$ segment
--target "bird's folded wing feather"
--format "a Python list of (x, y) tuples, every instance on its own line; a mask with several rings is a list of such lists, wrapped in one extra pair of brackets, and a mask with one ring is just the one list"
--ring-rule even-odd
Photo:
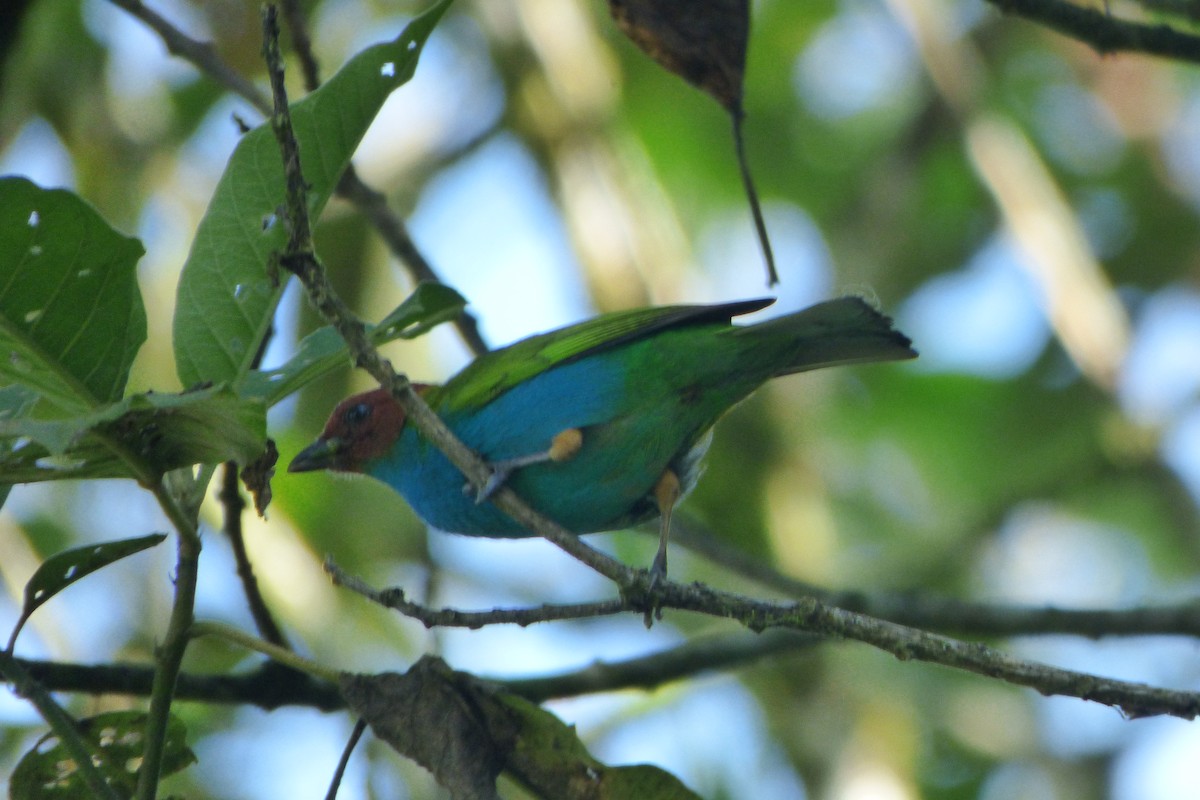
[(669, 306), (644, 308), (607, 314), (569, 327), (524, 339), (508, 347), (480, 356), (440, 389), (434, 390), (427, 399), (437, 409), (448, 411), (482, 407), (515, 386), (551, 368), (673, 327), (729, 321), (732, 317), (756, 311), (771, 304), (774, 300), (767, 298), (712, 305)]

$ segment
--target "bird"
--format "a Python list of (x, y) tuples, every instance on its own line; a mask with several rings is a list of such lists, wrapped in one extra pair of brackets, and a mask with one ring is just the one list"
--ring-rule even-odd
[(456, 467), (412, 425), (389, 390), (381, 388), (348, 397), (336, 406), (320, 436), (290, 461), (289, 473), (325, 470), (370, 475), (395, 489), (430, 527), (452, 533), (498, 539), (536, 536), (487, 500), (501, 486), (507, 485), (535, 509), (575, 534), (620, 530), (659, 517), (659, 546), (650, 569), (653, 583), (665, 578), (672, 511), (697, 482), (713, 426), (725, 412), (772, 378), (828, 366), (916, 358), (911, 340), (893, 327), (892, 321), (858, 296), (845, 296), (755, 324), (734, 325), (733, 318), (767, 308), (775, 300), (764, 298), (709, 305), (658, 306), (608, 313), (482, 354), (442, 385), (412, 385), (455, 435), (489, 464), (491, 478), (476, 492)]

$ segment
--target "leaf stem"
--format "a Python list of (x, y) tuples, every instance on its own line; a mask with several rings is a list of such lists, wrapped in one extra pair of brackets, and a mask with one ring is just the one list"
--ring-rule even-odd
[(757, 236), (762, 250), (767, 271), (767, 284), (769, 288), (780, 283), (771, 243), (756, 187), (750, 169), (745, 149), (742, 122), (744, 118), (741, 113), (732, 113), (732, 131), (739, 171), (750, 208)]
[(226, 640), (267, 656), (277, 662), (303, 673), (335, 684), (341, 676), (341, 671), (325, 667), (314, 661), (305, 658), (288, 649), (256, 637), (236, 628), (222, 623), (207, 621), (193, 623), (190, 629), (190, 638), (212, 636)]

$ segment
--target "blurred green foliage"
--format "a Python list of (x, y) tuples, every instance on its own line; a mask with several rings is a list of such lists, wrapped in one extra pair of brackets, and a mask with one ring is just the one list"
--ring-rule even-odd
[[(946, 320), (930, 321), (927, 363), (788, 378), (734, 410), (718, 427), (705, 478), (685, 507), (727, 545), (805, 580), (833, 589), (924, 591), (966, 599), (1113, 607), (1189, 600), (1200, 561), (1196, 501), (1197, 344), (1131, 352), (1155, 361), (1150, 383), (1184, 387), (1148, 412), (1134, 402), (1129, 369), (1108, 386), (1076, 368), (1049, 315), (1049, 334), (1001, 370), (946, 351), (958, 334)], [(1200, 315), (1196, 294), (1199, 186), (1195, 128), (1200, 89), (1194, 68), (1134, 55), (1099, 56), (1071, 40), (975, 3), (936, 3), (950, 37), (935, 37), (918, 3), (756, 2), (745, 87), (747, 151), (771, 222), (795, 211), (814, 227), (831, 267), (814, 276), (781, 259), (782, 296), (798, 285), (871, 293), (905, 327), (926, 297), (1011, 232), (967, 138), (972, 122), (990, 114), (1022, 134), (1085, 234), (1128, 318), (1133, 344), (1146, 346), (1146, 310), (1165, 297)], [(716, 301), (763, 292), (760, 261), (720, 262), (713, 254), (733, 236), (754, 253), (726, 115), (714, 101), (663, 71), (618, 33), (601, 2), (491, 0), (455, 5), (433, 37), (403, 110), (357, 160), (365, 180), (385, 193), (400, 215), (420, 220), (440, 180), (497, 141), (516, 142), (538, 171), (528, 181), (553, 201), (555, 217), (535, 220), (551, 239), (567, 232), (575, 249), (553, 265), (587, 293), (591, 308), (561, 299), (574, 317), (634, 302)], [(744, 668), (721, 690), (754, 700), (753, 738), (726, 753), (726, 738), (746, 735), (733, 725), (669, 767), (703, 797), (747, 797), (747, 785), (804, 786), (811, 797), (1009, 798), (1134, 798), (1119, 776), (1150, 733), (1185, 725), (1126, 721), (939, 668), (899, 662), (860, 646), (829, 643)], [(66, 181), (115, 228), (140, 238), (147, 249), (138, 271), (150, 337), (133, 364), (131, 388), (179, 391), (169, 336), (179, 274), (197, 225), (238, 136), (235, 117), (257, 125), (255, 109), (176, 59), (138, 22), (102, 0), (33, 0), (0, 72), (0, 164), (6, 172)], [(397, 669), (433, 649), (479, 673), (541, 674), (600, 659), (640, 652), (719, 626), (713, 620), (668, 615), (663, 638), (629, 627), (558, 623), (555, 631), (429, 633), (329, 587), (319, 565), (325, 555), (377, 585), (400, 583), (416, 598), (478, 608), (599, 595), (607, 589), (521, 543), (486, 543), (483, 556), (424, 528), (393, 493), (373, 483), (280, 474), (267, 522), (247, 522), (252, 557), (272, 609), (311, 656), (349, 670)], [(0, 524), (0, 576), (14, 598), (41, 558), (72, 545), (144, 534), (163, 525), (113, 481), (92, 492), (69, 486), (14, 490)], [(170, 598), (169, 552), (148, 568), (116, 572), (102, 640), (83, 634), (97, 612), (58, 598), (23, 633), (56, 660), (148, 660)], [(379, 321), (414, 285), (348, 203), (332, 200), (315, 235), (336, 286), (365, 318)], [(170, 779), (171, 792), (186, 797), (272, 797), (273, 761), (235, 788), (218, 776), (266, 720), (260, 712), (183, 705), (198, 764)], [(528, 334), (556, 323), (525, 303), (523, 264), (490, 262), (503, 241), (475, 241), (475, 264), (438, 262), (450, 230), (413, 225), (418, 244), (485, 323), (504, 314), (529, 317)], [(303, 3), (325, 78), (369, 44), (395, 36), (412, 4), (318, 0)], [(264, 82), (254, 4), (176, 2), (161, 12), (255, 82)], [(697, 689), (685, 683), (590, 715), (582, 705), (561, 704), (599, 759), (629, 755), (620, 743)], [(312, 437), (335, 402), (365, 381), (347, 370), (314, 382), (269, 418), (284, 460)], [(198, 614), (247, 624), (222, 536), (207, 531)], [(1073, 666), (1162, 684), (1197, 685), (1195, 666), (1141, 653), (1140, 640), (1114, 663), (1112, 648), (1097, 649)], [(348, 796), (439, 796), (427, 777), (374, 746)], [(387, 355), (414, 378), (444, 378), (468, 357), (450, 332), (387, 346)], [(759, 595), (762, 587), (698, 558), (672, 557), (675, 574)], [(0, 723), (1, 775), (44, 729), (9, 711)], [(277, 322), (278, 365), (293, 342), (319, 326), (307, 304), (291, 296)], [(960, 58), (961, 95), (934, 79), (911, 36)], [(1028, 291), (1019, 300), (1044, 315), (1045, 287), (1016, 247), (1003, 265)], [(231, 670), (239, 657), (208, 643), (190, 652), (188, 670)], [(650, 551), (642, 534), (617, 534), (613, 548), (632, 559)], [(1072, 725), (1101, 732), (1075, 749), (1060, 737)], [(465, 230), (476, 207), (441, 193)], [(303, 718), (305, 723), (344, 735), (345, 719)], [(1021, 642), (1022, 654), (1051, 659), (1054, 645)], [(1019, 318), (998, 318), (997, 338), (1016, 337)], [(295, 58), (289, 59), (289, 89), (303, 95)], [(855, 106), (835, 114), (819, 92)], [(970, 307), (988, 309), (985, 284)], [(289, 730), (270, 732), (286, 751)]]

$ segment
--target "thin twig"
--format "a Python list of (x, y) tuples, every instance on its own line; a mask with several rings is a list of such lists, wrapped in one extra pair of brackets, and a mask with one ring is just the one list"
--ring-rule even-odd
[(1078, 609), (978, 602), (956, 598), (931, 596), (925, 593), (833, 590), (787, 576), (708, 531), (694, 520), (685, 516), (677, 519), (672, 531), (672, 542), (721, 566), (724, 571), (744, 577), (790, 598), (814, 597), (826, 604), (917, 628), (976, 637), (1063, 634), (1097, 638), (1115, 636), (1176, 635), (1200, 637), (1200, 605), (1190, 603), (1121, 609)]
[[(1016, 659), (996, 649), (912, 629), (810, 601), (793, 604), (772, 604), (715, 591), (701, 585), (666, 584), (663, 606), (736, 619), (751, 629), (787, 631), (799, 648), (830, 637), (853, 639), (880, 648), (903, 660), (914, 659), (946, 665), (1027, 687), (1046, 695), (1056, 694), (1077, 697), (1120, 708), (1130, 717), (1167, 714), (1191, 720), (1200, 710), (1200, 694), (1151, 687), (1144, 684), (1110, 679)], [(605, 665), (598, 674), (576, 673), (501, 683), (536, 700), (632, 687), (649, 687), (703, 670), (732, 668), (792, 646), (763, 635), (725, 646), (708, 647), (687, 645), (632, 661)], [(294, 683), (280, 682), (277, 675), (264, 668), (250, 675), (179, 675), (179, 697), (221, 703), (251, 703), (268, 709), (287, 704), (303, 704), (331, 711), (344, 706), (336, 687), (308, 680)], [(147, 694), (153, 677), (151, 669), (141, 665), (83, 665), (17, 660), (42, 686), (55, 691), (77, 691), (95, 694)]]
[(367, 727), (367, 723), (364, 718), (359, 718), (355, 723), (354, 727), (340, 758), (326, 795), (326, 800), (335, 800), (339, 788), (353, 751), (356, 747)]
[(350, 590), (380, 605), (422, 622), (427, 627), (459, 627), (474, 629), (496, 624), (515, 624), (523, 627), (542, 622), (587, 619), (624, 613), (629, 610), (628, 604), (621, 600), (613, 600), (574, 604), (545, 604), (535, 607), (496, 609), (474, 612), (448, 608), (434, 609), (409, 600), (401, 588), (376, 589), (360, 579), (346, 573), (328, 559), (324, 569), (331, 577), (334, 584)]
[[(385, 196), (362, 181), (351, 163), (337, 185), (337, 194), (352, 203), (374, 226), (393, 254), (405, 264), (413, 281), (441, 281), (432, 266), (417, 247), (408, 230), (405, 221), (390, 209)], [(473, 354), (478, 355), (488, 352), (489, 348), (480, 333), (477, 320), (469, 313), (463, 310), (454, 322), (460, 336)]]
[(139, 800), (155, 800), (163, 761), (170, 713), (177, 679), (189, 640), (189, 631), (193, 619), (201, 542), (198, 528), (199, 506), (203, 493), (198, 486), (201, 480), (208, 481), (212, 472), (202, 468), (197, 479), (186, 470), (164, 474), (118, 439), (102, 436), (106, 444), (126, 466), (139, 485), (152, 493), (177, 535), (177, 554), (174, 575), (175, 596), (163, 641), (155, 650), (155, 665), (144, 733), (144, 744), (135, 797)]
[[(344, 339), (356, 365), (366, 371), (391, 392), (406, 413), (408, 421), (446, 455), (475, 487), (485, 486), (491, 474), (485, 463), (456, 437), (416, 393), (406, 377), (395, 373), (390, 363), (381, 358), (365, 334), (364, 324), (350, 310), (336, 293), (313, 252), (306, 200), (306, 189), (295, 139), (292, 132), (277, 41), (265, 48), (276, 111), (271, 124), (279, 142), (286, 176), (287, 194), (285, 205), (290, 233), (287, 249), (279, 258), (279, 264), (299, 278), (314, 306)], [(502, 488), (491, 497), (491, 502), (519, 523), (547, 539), (574, 557), (617, 583), (626, 591), (643, 597), (649, 585), (649, 577), (584, 544), (579, 537), (540, 515), (522, 501), (510, 489)], [(266, 28), (269, 14), (264, 12), (264, 34), (273, 35)]]
[(75, 767), (82, 782), (94, 797), (100, 800), (120, 800), (120, 795), (106, 782), (95, 761), (98, 755), (90, 744), (79, 734), (76, 721), (61, 708), (50, 694), (46, 685), (29, 673), (25, 661), (13, 657), (10, 652), (4, 651), (0, 653), (0, 675), (18, 696), (28, 699), (36, 708), (57, 735), (59, 743), (75, 762)]
[(177, 554), (174, 575), (175, 596), (163, 641), (155, 650), (155, 660), (145, 727), (142, 759), (138, 772), (138, 783), (135, 796), (139, 800), (155, 800), (162, 766), (171, 707), (178, 675), (189, 640), (189, 630), (193, 620), (201, 542), (198, 528), (199, 504), (203, 495), (198, 484), (209, 479), (212, 473), (206, 468), (201, 469), (198, 478), (186, 470), (164, 474), (116, 437), (99, 434), (100, 438), (121, 461), (140, 486), (152, 493), (164, 514), (174, 527), (177, 537)]
[[(271, 99), (259, 91), (257, 87), (222, 61), (210, 43), (192, 38), (137, 0), (109, 0), (114, 4), (141, 20), (157, 33), (171, 53), (187, 61), (220, 84), (249, 102), (267, 118), (272, 114)], [(336, 187), (337, 194), (352, 203), (376, 228), (393, 255), (405, 265), (413, 282), (428, 281), (442, 282), (413, 240), (403, 220), (391, 211), (384, 195), (363, 182), (350, 165)], [(476, 356), (489, 350), (479, 331), (478, 324), (472, 315), (463, 310), (453, 322), (464, 342)], [(293, 36), (298, 48), (301, 43), (293, 27)]]
[[(793, 631), (810, 635), (850, 639), (871, 645), (903, 660), (914, 659), (953, 667), (1037, 690), (1042, 694), (1072, 696), (1116, 707), (1131, 717), (1167, 714), (1189, 719), (1200, 713), (1200, 693), (1167, 690), (1138, 683), (1109, 679), (1017, 658), (983, 644), (966, 642), (839, 608), (809, 596), (793, 603), (772, 603), (721, 591), (697, 583), (686, 586), (666, 581), (659, 587), (654, 601), (662, 607), (727, 617), (757, 632), (772, 629)], [(497, 609), (486, 612), (465, 612), (452, 609), (429, 609), (406, 601), (400, 589), (377, 591), (327, 565), (335, 579), (375, 601), (431, 624), (476, 628), (486, 624), (511, 623), (526, 625), (550, 619), (575, 619), (598, 613), (611, 614), (644, 609), (630, 600), (521, 609)]]
[[(260, 590), (245, 544), (242, 517), (247, 505), (241, 492), (238, 463), (233, 460), (223, 463), (222, 487), (217, 497), (223, 508), (223, 529), (230, 543), (235, 559), (236, 568), (251, 615), (261, 636), (273, 644), (286, 648), (291, 647), (282, 631), (276, 622)], [(274, 335), (273, 323), (264, 335), (250, 364), (252, 370), (260, 367), (270, 341)], [(269, 448), (269, 453), (274, 451), (273, 443)]]
[(189, 37), (139, 0), (109, 0), (114, 4), (142, 21), (159, 35), (170, 53), (191, 63), (219, 84), (247, 100), (265, 114), (269, 112), (269, 103), (254, 84), (220, 59), (214, 47), (209, 43)]
[(1200, 712), (1200, 693), (1169, 690), (1132, 682), (1109, 679), (1020, 659), (979, 643), (969, 643), (830, 606), (810, 597), (791, 604), (768, 603), (715, 590), (698, 583), (685, 586), (668, 582), (659, 588), (661, 606), (735, 619), (755, 631), (782, 628), (859, 641), (888, 652), (902, 660), (914, 659), (953, 667), (1034, 689), (1045, 695), (1065, 695), (1120, 708), (1129, 717), (1165, 714), (1193, 720)]
[(193, 638), (213, 636), (267, 656), (279, 664), (312, 677), (332, 683), (337, 681), (340, 675), (337, 671), (302, 656), (292, 651), (258, 638), (239, 629), (223, 623), (207, 621), (193, 623), (190, 633)]
[(290, 32), (294, 50), (300, 62), (304, 78), (306, 90), (310, 92), (315, 91), (321, 84), (319, 65), (312, 48), (312, 42), (310, 38), (302, 9), (298, 0), (282, 0), (281, 4), (285, 21)]
[[(175, 693), (178, 699), (218, 704), (251, 705), (268, 711), (287, 705), (302, 705), (329, 712), (345, 706), (336, 685), (314, 679), (300, 672), (267, 661), (255, 671), (232, 674), (203, 674), (180, 672)], [(81, 664), (23, 659), (15, 659), (45, 690), (98, 695), (149, 696), (152, 687), (155, 669), (144, 664), (123, 663), (99, 664)]]
[[(784, 630), (757, 635), (740, 632), (697, 637), (665, 650), (627, 660), (596, 662), (583, 669), (525, 679), (487, 679), (534, 701), (634, 688), (649, 689), (699, 672), (732, 669), (779, 653), (808, 647), (821, 639)], [(280, 667), (274, 662), (267, 662), (251, 673), (210, 675), (182, 672), (179, 677), (177, 698), (209, 703), (251, 705), (270, 711), (287, 705), (313, 707), (326, 712), (346, 707), (337, 686), (289, 669), (286, 675), (305, 679), (280, 681)], [(89, 665), (21, 659), (13, 660), (47, 690), (104, 695), (142, 696), (149, 693), (153, 671), (145, 665), (124, 663)]]
[[(350, 202), (372, 223), (391, 251), (408, 267), (411, 278), (416, 282), (426, 281), (441, 282), (434, 269), (416, 246), (403, 219), (391, 211), (385, 196), (362, 181), (351, 163), (340, 179), (336, 188), (337, 194)], [(283, 0), (283, 8), (286, 22), (291, 32), (295, 51), (300, 61), (308, 91), (315, 91), (320, 85), (319, 69), (302, 11), (297, 0)], [(479, 331), (476, 318), (464, 310), (457, 318), (455, 323), (464, 342), (475, 355), (486, 353), (489, 349)]]
[(739, 109), (735, 112), (731, 112), (732, 122), (732, 130), (738, 167), (752, 215), (757, 237), (760, 243), (767, 271), (767, 281), (768, 289), (780, 283), (774, 256), (760, 201), (749, 165), (745, 148), (742, 123), (744, 118)]
[(176, 564), (174, 575), (175, 595), (165, 637), (156, 650), (156, 665), (145, 730), (145, 742), (136, 795), (139, 800), (155, 800), (164, 756), (169, 717), (178, 675), (189, 640), (189, 631), (193, 619), (201, 543), (197, 526), (198, 508), (183, 509), (176, 500), (179, 492), (169, 492), (161, 481), (151, 488), (160, 505), (176, 529), (178, 540)]
[(224, 509), (224, 531), (231, 545), (235, 559), (237, 574), (240, 580), (252, 618), (260, 635), (270, 643), (285, 648), (291, 648), (287, 638), (276, 622), (260, 590), (245, 544), (242, 516), (247, 504), (241, 494), (236, 461), (224, 463), (222, 485), (218, 498)]
[(986, 0), (1002, 11), (1014, 14), (1036, 22), (1089, 45), (1102, 54), (1118, 52), (1139, 52), (1180, 61), (1200, 62), (1200, 37), (1179, 31), (1166, 25), (1137, 23), (1113, 18), (1104, 11), (1085, 7), (1061, 0)]

